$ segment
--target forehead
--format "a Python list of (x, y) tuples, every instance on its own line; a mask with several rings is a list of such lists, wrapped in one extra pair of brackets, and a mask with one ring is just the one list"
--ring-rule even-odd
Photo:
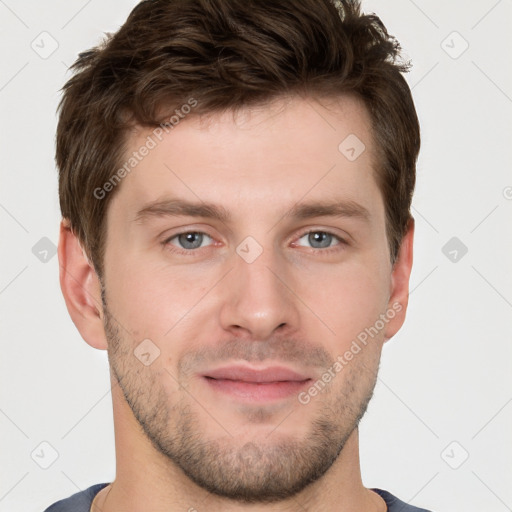
[(138, 127), (127, 139), (126, 161), (137, 159), (136, 164), (125, 177), (112, 203), (136, 215), (142, 205), (170, 196), (220, 204), (237, 209), (242, 213), (262, 215), (270, 211), (272, 204), (293, 205), (305, 197), (312, 200), (323, 198), (334, 200), (339, 197), (365, 204), (369, 209), (380, 201), (375, 175), (375, 153), (368, 113), (362, 102), (350, 97), (342, 97), (328, 101), (293, 97), (277, 100), (270, 104), (202, 116), (196, 115), (185, 116), (166, 133)]

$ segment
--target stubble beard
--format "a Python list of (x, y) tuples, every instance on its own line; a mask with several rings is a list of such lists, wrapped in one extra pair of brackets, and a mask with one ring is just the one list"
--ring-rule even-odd
[[(156, 450), (167, 458), (172, 466), (181, 470), (191, 481), (214, 495), (247, 504), (278, 502), (292, 497), (323, 476), (332, 466), (340, 454), (347, 440), (357, 427), (366, 410), (375, 386), (379, 364), (378, 359), (359, 356), (343, 369), (342, 386), (311, 400), (322, 400), (323, 404), (311, 422), (308, 435), (301, 439), (295, 439), (276, 428), (264, 441), (236, 443), (236, 432), (231, 431), (221, 438), (209, 439), (200, 414), (201, 406), (184, 391), (176, 393), (179, 397), (172, 402), (162, 383), (162, 375), (143, 365), (133, 354), (134, 343), (128, 339), (123, 339), (116, 322), (104, 303), (104, 321), (111, 372), (118, 383), (133, 414)], [(299, 405), (291, 412), (292, 421), (298, 421), (305, 405)], [(283, 419), (275, 417), (276, 426)], [(262, 406), (261, 415), (266, 415)], [(165, 375), (166, 369), (159, 371)]]

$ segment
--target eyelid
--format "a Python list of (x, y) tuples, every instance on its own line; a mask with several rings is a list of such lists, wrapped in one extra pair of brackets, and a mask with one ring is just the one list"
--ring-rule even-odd
[(188, 224), (184, 226), (178, 226), (167, 230), (160, 235), (164, 240), (168, 240), (183, 234), (192, 233), (198, 233), (205, 234), (212, 238), (216, 238), (210, 233), (208, 226), (200, 225)]
[[(199, 253), (201, 249), (205, 249), (209, 247), (216, 246), (217, 239), (206, 230), (188, 226), (187, 228), (165, 237), (161, 244), (165, 247), (171, 245), (174, 249), (168, 249), (172, 252), (176, 252), (179, 254), (184, 254), (191, 255)], [(314, 252), (321, 252), (326, 253), (334, 250), (339, 250), (339, 246), (345, 246), (349, 244), (346, 238), (351, 238), (347, 233), (347, 237), (337, 234), (334, 230), (320, 227), (309, 227), (299, 232), (299, 235), (294, 235), (292, 240), (294, 246), (301, 247), (305, 247), (300, 245), (295, 245), (296, 241), (311, 233), (317, 233), (319, 232), (327, 234), (337, 239), (339, 243), (331, 247), (323, 248), (318, 248), (310, 247), (309, 249)], [(207, 246), (194, 249), (184, 249), (170, 243), (171, 240), (187, 233), (196, 233), (205, 235), (211, 239), (213, 243)]]
[(316, 227), (306, 229), (299, 235), (294, 237), (294, 240), (298, 240), (311, 233), (324, 233), (329, 235), (337, 239), (339, 243), (333, 246), (325, 248), (317, 248), (311, 247), (310, 250), (315, 251), (327, 252), (331, 250), (336, 250), (337, 247), (344, 245), (350, 245), (346, 239), (347, 237), (342, 236), (338, 234), (332, 230), (324, 228)]
[(189, 234), (199, 234), (207, 237), (213, 240), (214, 240), (213, 237), (208, 234), (209, 233), (198, 231), (184, 231), (186, 232), (179, 233), (167, 238), (167, 242), (169, 242), (174, 239), (182, 235)]
[[(197, 253), (200, 249), (204, 249), (208, 247), (214, 246), (217, 241), (215, 237), (203, 229), (188, 228), (181, 231), (176, 232), (170, 235), (164, 237), (163, 241), (161, 242), (162, 246), (167, 247), (170, 245), (172, 246), (171, 252), (177, 252), (183, 254), (190, 254)], [(196, 233), (207, 236), (211, 239), (213, 243), (205, 247), (200, 247), (196, 249), (185, 249), (171, 243), (171, 239), (172, 240), (180, 236), (181, 235), (188, 234), (191, 233)]]

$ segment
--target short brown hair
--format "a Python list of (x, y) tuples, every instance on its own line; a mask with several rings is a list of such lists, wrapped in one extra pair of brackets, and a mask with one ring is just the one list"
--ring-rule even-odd
[(56, 161), (59, 171), (59, 190), (61, 210), (101, 278), (105, 243), (105, 223), (108, 204), (116, 190), (99, 199), (94, 191), (108, 181), (122, 162), (129, 126), (157, 126), (162, 123), (162, 108), (172, 110), (193, 98), (198, 102), (192, 114), (213, 113), (266, 102), (284, 95), (303, 94), (331, 97), (353, 94), (362, 99), (369, 113), (378, 154), (376, 174), (385, 205), (387, 234), (392, 262), (396, 260), (401, 241), (408, 225), (420, 139), (419, 125), (410, 90), (402, 74), (410, 65), (400, 60), (400, 45), (387, 31), (378, 16), (362, 14), (358, 0), (144, 0), (135, 7), (122, 27), (114, 34), (107, 34), (102, 44), (81, 54), (71, 68), (74, 74), (63, 88), (56, 139)]

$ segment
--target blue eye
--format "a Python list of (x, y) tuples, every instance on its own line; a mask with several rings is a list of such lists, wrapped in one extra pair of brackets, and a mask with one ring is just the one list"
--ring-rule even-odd
[[(191, 231), (178, 233), (167, 239), (161, 244), (173, 252), (191, 255), (195, 254), (196, 250), (207, 246), (212, 245), (213, 238), (204, 232)], [(346, 241), (338, 236), (327, 231), (317, 230), (312, 230), (303, 234), (298, 240), (292, 244), (294, 246), (309, 247), (314, 251), (318, 251), (323, 253), (340, 250), (347, 245)], [(306, 244), (300, 243), (302, 239), (307, 239)]]
[(339, 241), (334, 246), (343, 244), (345, 242), (341, 238), (331, 233), (324, 231), (309, 231), (300, 237), (299, 240), (301, 240), (307, 237), (307, 241), (313, 249), (327, 249), (332, 247), (331, 245), (333, 241)]
[[(173, 236), (165, 241), (166, 244), (170, 243), (182, 249), (192, 250), (197, 249), (204, 246), (203, 243), (206, 239), (212, 239), (204, 233), (200, 232), (185, 232)], [(176, 244), (171, 241), (177, 240)]]

